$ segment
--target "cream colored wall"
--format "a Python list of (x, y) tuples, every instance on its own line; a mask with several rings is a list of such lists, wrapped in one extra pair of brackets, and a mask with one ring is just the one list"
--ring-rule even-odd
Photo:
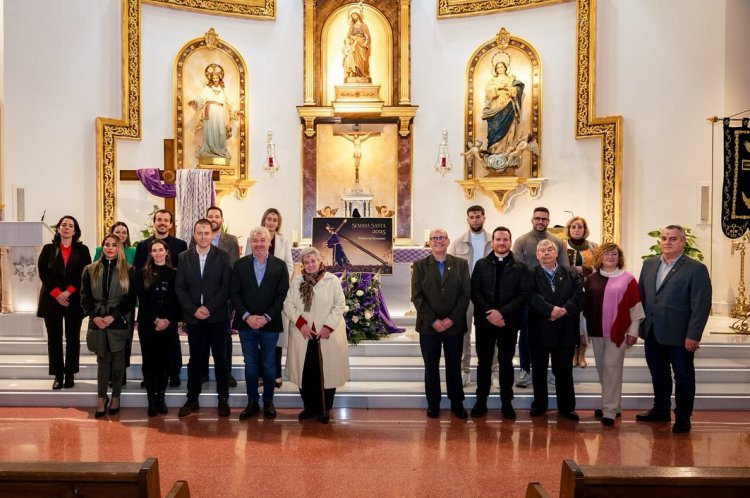
[[(411, 77), (413, 103), (419, 106), (414, 125), (414, 195), (413, 232), (419, 241), (426, 227), (442, 226), (455, 238), (465, 229), (464, 211), (475, 202), (488, 208), (488, 226), (508, 225), (516, 236), (528, 230), (532, 207), (542, 204), (551, 208), (553, 223), (565, 224), (570, 210), (590, 220), (594, 239), (599, 237), (600, 141), (574, 139), (575, 3), (519, 11), (437, 21), (434, 0), (412, 1)], [(736, 287), (737, 257), (731, 257), (718, 225), (721, 172), (720, 140), (717, 132), (714, 174), (711, 169), (711, 130), (704, 118), (747, 109), (748, 64), (740, 54), (729, 65), (723, 56), (749, 44), (743, 21), (748, 18), (748, 4), (739, 0), (712, 1), (692, 0), (598, 0), (597, 115), (620, 114), (624, 119), (622, 243), (634, 272), (640, 269), (639, 257), (650, 246), (646, 231), (673, 222), (694, 226), (713, 271), (716, 311), (724, 310)], [(48, 221), (70, 211), (82, 220), (86, 242), (95, 245), (95, 116), (120, 117), (119, 0), (79, 0), (75, 2), (6, 0), (4, 16), (5, 56), (4, 94), (5, 110), (5, 159), (4, 196), (9, 198), (11, 184), (27, 187), (27, 220), (48, 209)], [(142, 76), (143, 138), (140, 142), (118, 141), (118, 162), (121, 169), (162, 165), (162, 139), (172, 137), (172, 63), (177, 50), (185, 42), (212, 27), (244, 55), (249, 69), (250, 173), (257, 182), (245, 200), (225, 198), (221, 204), (231, 231), (242, 236), (258, 223), (262, 210), (271, 205), (281, 208), (287, 233), (300, 224), (301, 130), (295, 107), (302, 103), (302, 2), (281, 0), (275, 22), (202, 15), (145, 5), (142, 20), (143, 46)], [(475, 48), (494, 36), (501, 26), (536, 46), (543, 67), (542, 176), (550, 178), (540, 199), (517, 198), (507, 214), (498, 213), (484, 194), (468, 201), (454, 181), (461, 178), (466, 64)], [(119, 185), (118, 215), (136, 232), (154, 203), (161, 203), (136, 184)], [(698, 184), (713, 182), (714, 227), (697, 224)], [(261, 171), (267, 129), (273, 129), (281, 171), (272, 177)], [(454, 171), (443, 177), (433, 171), (443, 128), (447, 129)]]

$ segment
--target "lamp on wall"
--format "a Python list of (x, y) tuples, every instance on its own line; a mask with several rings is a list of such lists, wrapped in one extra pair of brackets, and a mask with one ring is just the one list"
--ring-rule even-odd
[(267, 172), (272, 176), (279, 170), (279, 164), (276, 158), (275, 153), (275, 145), (273, 141), (273, 132), (269, 129), (267, 133), (266, 158), (265, 163), (263, 169)]
[(448, 172), (452, 170), (452, 164), (450, 159), (448, 150), (447, 139), (448, 133), (446, 129), (442, 129), (442, 140), (439, 147), (439, 154), (436, 162), (434, 167), (437, 172), (444, 176)]

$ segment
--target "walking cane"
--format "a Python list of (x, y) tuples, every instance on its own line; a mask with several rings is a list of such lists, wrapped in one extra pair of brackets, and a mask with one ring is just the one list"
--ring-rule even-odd
[[(312, 340), (315, 342), (317, 350), (319, 362), (320, 383), (321, 389), (322, 411), (323, 417), (329, 418), (329, 415), (325, 395), (323, 363), (322, 353), (320, 340), (319, 336)], [(314, 333), (315, 331), (314, 325), (312, 329)]]

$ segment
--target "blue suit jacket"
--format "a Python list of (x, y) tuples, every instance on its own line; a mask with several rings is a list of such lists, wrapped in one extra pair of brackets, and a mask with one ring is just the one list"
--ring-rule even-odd
[(644, 261), (639, 280), (640, 291), (646, 319), (641, 324), (640, 337), (645, 338), (652, 329), (659, 343), (666, 345), (683, 346), (686, 337), (700, 342), (711, 309), (712, 299), (712, 290), (710, 278), (706, 266), (690, 258), (683, 254), (667, 275), (658, 292), (656, 290), (656, 279), (661, 257), (656, 256)]

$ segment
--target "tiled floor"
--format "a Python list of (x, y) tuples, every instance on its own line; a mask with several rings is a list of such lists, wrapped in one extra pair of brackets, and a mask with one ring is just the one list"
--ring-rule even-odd
[(558, 495), (561, 460), (570, 458), (581, 464), (663, 465), (678, 466), (750, 466), (750, 418), (746, 412), (696, 412), (691, 435), (672, 435), (669, 424), (645, 424), (633, 422), (635, 412), (626, 411), (614, 428), (603, 428), (590, 412), (582, 411), (579, 425), (565, 420), (558, 422), (554, 414), (531, 420), (523, 410), (515, 422), (502, 421), (496, 410), (482, 420), (464, 422), (451, 417), (445, 410), (439, 420), (426, 419), (422, 410), (381, 410), (335, 409), (335, 420), (325, 427), (314, 420), (299, 424), (296, 410), (280, 409), (277, 420), (238, 422), (236, 409), (230, 419), (217, 419), (215, 408), (204, 408), (199, 414), (178, 420), (174, 408), (167, 417), (147, 418), (144, 409), (124, 408), (118, 416), (95, 421), (92, 410), (69, 408), (0, 408), (0, 461), (54, 460), (59, 461), (139, 461), (152, 456), (159, 459), (163, 494), (176, 479), (186, 479), (195, 497), (294, 496), (502, 496), (523, 497), (528, 481), (540, 481), (554, 497)]

